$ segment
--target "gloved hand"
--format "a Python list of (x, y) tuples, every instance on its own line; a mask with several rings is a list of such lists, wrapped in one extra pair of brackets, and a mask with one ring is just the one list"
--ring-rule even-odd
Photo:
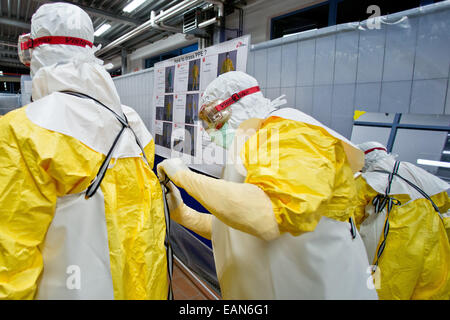
[(181, 158), (170, 158), (172, 159), (167, 159), (158, 164), (157, 168), (157, 172), (160, 179), (160, 180), (164, 181), (166, 176), (168, 177), (178, 185), (178, 184), (174, 179), (175, 175), (179, 172), (185, 170), (190, 170), (182, 160)]
[(169, 191), (166, 195), (169, 208), (170, 212), (170, 218), (176, 222), (193, 231), (207, 239), (211, 240), (212, 222), (212, 215), (198, 212), (185, 205), (183, 201), (180, 193), (177, 187), (171, 182), (166, 185)]
[(166, 194), (167, 203), (171, 214), (171, 218), (177, 222), (178, 223), (179, 223), (174, 216), (175, 211), (181, 206), (184, 204), (183, 200), (181, 196), (180, 192), (176, 186), (171, 182), (170, 182), (166, 184), (167, 189), (168, 187), (168, 191)]

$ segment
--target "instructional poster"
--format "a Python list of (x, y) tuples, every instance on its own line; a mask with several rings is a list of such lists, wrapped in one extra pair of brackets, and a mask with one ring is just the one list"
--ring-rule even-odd
[(155, 123), (153, 135), (155, 139), (156, 149), (156, 154), (166, 158), (175, 157), (181, 157), (190, 167), (214, 176), (220, 177), (226, 154), (224, 149), (212, 143), (208, 135), (203, 128), (198, 118), (199, 104), (201, 96), (208, 84), (221, 74), (231, 71), (246, 71), (247, 58), (250, 42), (250, 36), (248, 35), (213, 46), (154, 64), (154, 89)]

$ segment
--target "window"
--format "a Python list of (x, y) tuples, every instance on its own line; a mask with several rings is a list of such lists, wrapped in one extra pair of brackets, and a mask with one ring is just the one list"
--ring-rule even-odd
[(365, 113), (354, 122), (351, 141), (356, 144), (371, 141), (377, 141), (387, 146), (388, 151), (398, 155), (398, 160), (409, 162), (431, 173), (448, 182), (450, 181), (450, 116), (440, 115), (387, 114), (381, 113)]
[(329, 3), (321, 4), (278, 17), (272, 19), (271, 28), (271, 39), (279, 38), (287, 35), (312, 29), (325, 27), (329, 25)]
[(373, 13), (367, 13), (367, 9), (372, 5), (376, 5), (380, 8), (382, 16), (418, 7), (421, 5), (421, 0), (398, 0), (394, 1), (390, 0), (345, 0), (338, 3), (337, 8), (337, 13), (336, 22), (337, 24), (367, 20)]
[(155, 63), (162, 61), (182, 55), (191, 52), (198, 50), (198, 44), (196, 43), (185, 47), (166, 52), (156, 56), (145, 59), (145, 68), (149, 68), (153, 67)]
[(312, 29), (316, 29), (343, 23), (362, 21), (366, 20), (372, 16), (374, 12), (367, 13), (369, 6), (375, 5), (379, 7), (382, 15), (390, 14), (434, 3), (440, 2), (445, 0), (398, 0), (394, 1), (390, 0), (328, 0), (313, 6), (301, 9), (278, 17), (272, 18), (271, 23), (271, 39), (279, 38), (288, 35)]

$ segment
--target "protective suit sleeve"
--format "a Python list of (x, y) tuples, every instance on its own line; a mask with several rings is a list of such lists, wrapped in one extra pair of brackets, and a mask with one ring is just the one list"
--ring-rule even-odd
[(266, 194), (258, 187), (252, 184), (231, 182), (220, 179), (211, 178), (204, 175), (195, 173), (188, 169), (184, 165), (180, 165), (181, 159), (170, 159), (162, 162), (158, 167), (158, 173), (161, 177), (165, 172), (176, 185), (184, 189), (210, 212), (227, 225), (236, 229), (267, 240), (275, 239), (280, 234), (270, 201)]
[(144, 151), (146, 155), (148, 163), (152, 169), (154, 165), (155, 147), (155, 143), (153, 138), (144, 148)]
[(355, 223), (358, 229), (359, 229), (362, 222), (367, 218), (366, 213), (366, 207), (370, 202), (378, 193), (370, 187), (360, 174), (355, 180), (357, 192), (357, 195), (355, 200), (356, 206), (354, 213)]
[(169, 191), (166, 195), (169, 208), (170, 214), (171, 219), (189, 229), (190, 229), (205, 238), (211, 241), (212, 225), (212, 215), (204, 213), (199, 212), (185, 205), (183, 201), (180, 193), (177, 187), (171, 182), (166, 185)]
[(448, 212), (450, 208), (450, 197), (449, 197), (447, 192), (445, 191), (430, 197), (433, 201), (438, 207), (440, 211), (444, 218), (443, 220), (449, 242), (450, 242), (450, 213), (448, 213)]
[[(58, 195), (70, 192), (79, 192), (85, 189), (93, 177), (89, 177), (85, 170), (91, 170), (94, 176), (96, 172), (79, 152), (87, 156), (96, 154), (95, 152), (75, 140), (54, 132), (40, 128), (30, 122), (22, 108), (9, 113), (0, 119), (0, 299), (33, 299), (37, 288), (37, 282), (43, 268), (43, 260), (40, 248), (44, 241), (47, 230), (53, 218)], [(92, 159), (99, 160), (91, 165), (96, 166), (102, 158), (98, 155)]]
[[(240, 154), (243, 163), (247, 171), (245, 182), (257, 186), (267, 194), (271, 201), (276, 218), (281, 231), (297, 235), (303, 232), (312, 232), (323, 215), (341, 221), (348, 221), (350, 200), (354, 195), (354, 179), (346, 159), (342, 145), (339, 140), (327, 133), (324, 129), (296, 121), (284, 119), (279, 117), (269, 117), (262, 124), (259, 130), (247, 140)], [(333, 194), (338, 195), (339, 202), (332, 206)], [(347, 169), (344, 177), (342, 168)], [(338, 183), (340, 191), (335, 190)]]

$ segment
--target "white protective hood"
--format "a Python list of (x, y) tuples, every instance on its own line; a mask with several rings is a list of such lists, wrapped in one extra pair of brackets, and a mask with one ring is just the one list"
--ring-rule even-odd
[[(86, 94), (100, 101), (121, 115), (122, 111), (119, 97), (111, 78), (103, 65), (103, 61), (95, 57), (95, 52), (98, 48), (83, 47), (68, 45), (59, 45), (43, 44), (33, 49), (31, 61), (32, 91), (32, 97), (34, 101), (58, 91), (68, 90)], [(86, 12), (74, 5), (66, 3), (43, 4), (32, 17), (31, 28), (31, 37), (36, 38), (47, 36), (67, 36), (80, 38), (92, 42), (94, 41), (94, 31), (92, 22)]]
[[(286, 103), (286, 100), (282, 100), (283, 96), (272, 101), (264, 97), (261, 91), (246, 96), (234, 103), (230, 107), (232, 114), (227, 123), (232, 129), (236, 130), (243, 121), (253, 118), (258, 118), (262, 119), (266, 118), (269, 113), (273, 111), (278, 107)], [(236, 71), (231, 71), (221, 75), (212, 81), (207, 87), (200, 100), (200, 106), (219, 100), (225, 100), (231, 97), (233, 94), (252, 87), (258, 86), (257, 80), (244, 72)]]
[[(370, 152), (365, 155), (365, 165), (362, 171), (362, 175), (368, 184), (376, 191), (381, 194), (384, 194), (388, 183), (388, 175), (374, 171), (379, 170), (392, 172), (396, 160), (396, 156), (388, 153), (385, 151), (376, 149)], [(401, 162), (398, 172), (399, 175), (408, 180), (420, 188), (431, 197), (449, 189), (450, 185), (444, 181), (424, 170), (408, 162)], [(412, 200), (424, 197), (412, 187), (399, 178), (394, 178), (390, 190), (390, 195), (402, 194), (406, 194), (410, 196)], [(387, 148), (378, 142), (366, 142), (357, 146), (365, 152), (374, 148)]]

